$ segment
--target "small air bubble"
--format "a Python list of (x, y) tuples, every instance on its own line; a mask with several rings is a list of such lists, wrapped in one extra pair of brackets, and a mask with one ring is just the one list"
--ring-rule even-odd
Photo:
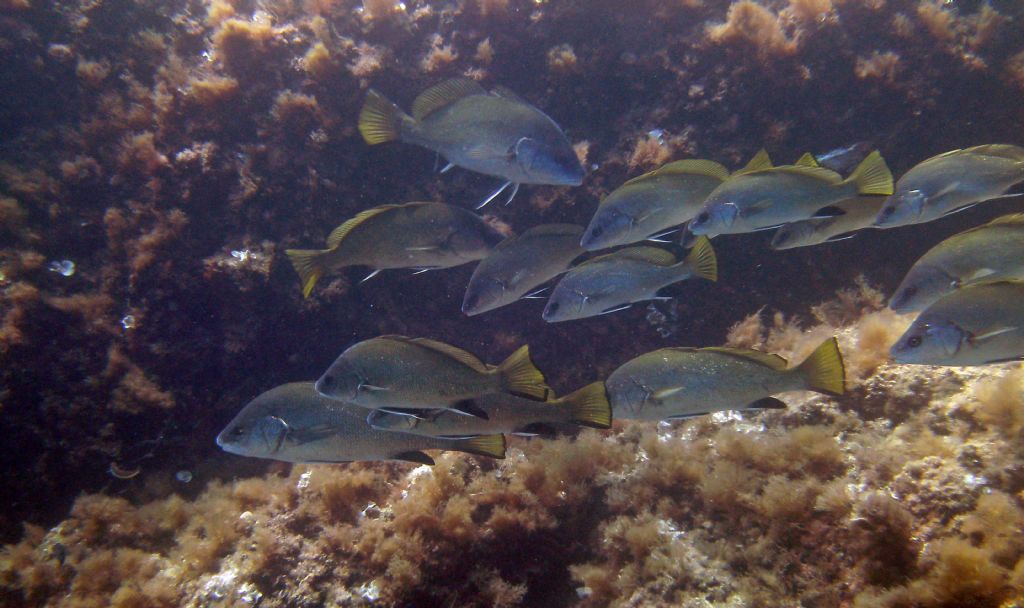
[(66, 260), (53, 261), (48, 265), (48, 269), (52, 272), (56, 272), (66, 277), (70, 277), (75, 273), (76, 267), (75, 263), (73, 261), (64, 259)]
[(192, 480), (193, 476), (191, 472), (187, 470), (179, 470), (175, 475), (176, 480), (182, 483), (188, 483)]
[(302, 490), (308, 487), (310, 482), (311, 471), (306, 471), (300, 475), (300, 477), (297, 483), (297, 489)]
[(120, 322), (124, 330), (129, 330), (134, 329), (137, 325), (137, 321), (133, 315), (127, 315), (122, 318)]
[(249, 258), (250, 254), (250, 250), (232, 250), (230, 253), (231, 256), (236, 259), (240, 262), (245, 262)]

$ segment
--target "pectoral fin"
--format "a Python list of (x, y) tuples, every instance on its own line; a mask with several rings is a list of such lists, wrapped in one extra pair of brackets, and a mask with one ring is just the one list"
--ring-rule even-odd
[(432, 458), (422, 451), (415, 450), (398, 453), (391, 457), (395, 460), (399, 460), (432, 466), (436, 463)]
[(830, 205), (819, 209), (808, 219), (823, 219), (841, 216), (847, 213), (842, 209), (836, 206)]
[(983, 333), (971, 337), (970, 341), (974, 344), (977, 344), (1003, 334), (1018, 330), (1020, 328), (1013, 326), (1007, 327), (999, 327), (991, 329)]
[(655, 400), (661, 400), (676, 394), (684, 390), (684, 387), (680, 386), (661, 390), (653, 393), (652, 398)]
[(477, 417), (485, 420), (489, 420), (489, 416), (487, 412), (481, 408), (471, 399), (466, 399), (450, 405), (448, 409), (459, 414)]

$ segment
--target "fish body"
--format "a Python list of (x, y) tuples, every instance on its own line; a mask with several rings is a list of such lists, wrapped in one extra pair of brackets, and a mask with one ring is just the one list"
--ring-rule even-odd
[(872, 226), (874, 219), (885, 200), (882, 196), (865, 196), (849, 199), (836, 203), (836, 207), (844, 212), (839, 215), (790, 223), (779, 228), (773, 236), (771, 243), (773, 249), (779, 250), (818, 245)]
[(584, 252), (579, 242), (583, 231), (582, 227), (570, 224), (550, 224), (535, 227), (503, 241), (477, 265), (469, 282), (462, 306), (463, 312), (470, 316), (480, 314), (513, 303), (535, 288), (566, 270), (574, 259)]
[(769, 397), (777, 393), (799, 390), (810, 390), (838, 396), (845, 392), (844, 367), (836, 340), (832, 338), (824, 343), (806, 360), (797, 367), (788, 370), (786, 360), (779, 356), (752, 350), (720, 347), (706, 348), (665, 348), (639, 356), (616, 369), (605, 381), (614, 416), (618, 419), (661, 420), (696, 416), (718, 411), (736, 409), (768, 409), (784, 407), (784, 403)]
[(890, 350), (893, 359), (900, 363), (954, 366), (965, 366), (1021, 360), (1024, 356), (1024, 283), (1013, 281), (968, 285), (942, 297), (923, 311)]
[(472, 399), (489, 393), (507, 392), (544, 400), (549, 390), (540, 371), (530, 361), (528, 348), (523, 346), (497, 367), (486, 365), (470, 353), (447, 344), (421, 338), (409, 338), (402, 336), (382, 336), (360, 342), (345, 350), (316, 382), (315, 388), (321, 395), (370, 409), (386, 408), (451, 409), (474, 415), (482, 415), (472, 404)]
[(574, 424), (596, 428), (609, 428), (611, 421), (611, 409), (602, 382), (596, 382), (562, 398), (545, 401), (537, 401), (503, 393), (490, 393), (473, 399), (474, 404), (487, 414), (487, 418), (463, 415), (444, 409), (430, 410), (411, 415), (375, 410), (368, 415), (367, 422), (373, 427), (385, 430), (431, 436), (455, 438), (500, 433), (534, 434), (547, 425)]
[(489, 92), (473, 80), (461, 78), (444, 82), (425, 91), (414, 101), (412, 116), (406, 114), (376, 91), (370, 90), (359, 118), (359, 130), (370, 145), (396, 140), (421, 146), (437, 152), (454, 165), (483, 174), (500, 177), (517, 184), (577, 185), (582, 184), (583, 170), (572, 146), (558, 125), (548, 116), (510, 91), (499, 87)]
[(399, 268), (447, 268), (482, 259), (505, 237), (477, 215), (463, 208), (435, 202), (413, 202), (397, 205), (384, 205), (361, 212), (332, 231), (327, 240), (327, 250), (287, 250), (286, 254), (302, 279), (303, 293), (307, 297), (321, 276), (347, 266), (368, 266), (376, 271)]
[(585, 249), (593, 251), (641, 241), (652, 235), (685, 223), (696, 215), (708, 195), (728, 177), (728, 170), (720, 164), (706, 160), (684, 160), (667, 164), (656, 170), (628, 181), (602, 200), (580, 243)]
[(584, 318), (611, 312), (633, 303), (657, 298), (659, 290), (676, 282), (696, 276), (717, 281), (717, 261), (709, 241), (704, 237), (694, 247), (686, 259), (680, 262), (668, 251), (654, 247), (640, 246), (631, 247), (589, 260), (569, 270), (556, 285), (543, 312), (543, 318), (550, 323)]
[(1014, 145), (994, 144), (947, 152), (923, 161), (911, 169), (896, 182), (895, 191), (879, 212), (874, 225), (887, 228), (931, 221), (979, 202), (1000, 197), (1012, 186), (1024, 180), (1024, 148)]
[(808, 154), (794, 165), (741, 170), (725, 181), (710, 194), (698, 214), (689, 224), (689, 230), (694, 234), (730, 234), (752, 232), (798, 221), (841, 214), (842, 210), (836, 207), (836, 203), (861, 195), (887, 195), (892, 193), (892, 177), (882, 158), (877, 152), (870, 153), (848, 178), (844, 179), (836, 172), (818, 166)]
[(991, 282), (1024, 279), (1024, 214), (1010, 214), (996, 219), (989, 223), (952, 236), (941, 242), (927, 252), (912, 266), (891, 299), (889, 305), (894, 311), (903, 313), (923, 310), (940, 298), (961, 287), (980, 282)]
[(263, 393), (247, 404), (216, 438), (217, 445), (231, 454), (299, 463), (328, 462), (346, 462), (360, 460), (403, 460), (433, 465), (432, 459), (421, 451), (425, 449), (456, 450), (500, 458), (504, 457), (504, 441), (501, 435), (478, 438), (474, 441), (460, 441), (375, 430), (366, 423), (366, 409), (320, 396), (315, 390), (312, 382), (298, 382), (278, 386)]

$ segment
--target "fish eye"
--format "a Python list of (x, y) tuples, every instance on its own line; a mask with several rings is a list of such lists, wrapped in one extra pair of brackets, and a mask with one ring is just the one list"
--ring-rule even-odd
[(551, 313), (556, 313), (560, 306), (561, 305), (557, 302), (551, 302), (548, 307), (548, 312)]
[(912, 348), (919, 347), (922, 343), (922, 338), (919, 336), (913, 336), (907, 341), (907, 345)]
[(324, 389), (329, 389), (335, 384), (335, 380), (334, 376), (330, 375), (326, 375), (321, 378), (320, 382), (320, 386)]
[(602, 227), (598, 226), (592, 230), (592, 236), (596, 237), (600, 237), (603, 233), (604, 232)]
[(696, 221), (698, 223), (703, 223), (707, 222), (710, 218), (710, 213), (707, 211), (703, 211), (697, 216)]
[(895, 207), (890, 206), (882, 209), (881, 214), (882, 217), (885, 218), (889, 217), (894, 213)]
[(245, 434), (245, 428), (241, 426), (238, 426), (233, 429), (232, 428), (231, 435), (234, 437), (240, 437)]
[(915, 286), (911, 286), (913, 287), (908, 287), (904, 292), (906, 296), (912, 297), (916, 295), (919, 289)]
[(479, 297), (476, 293), (468, 297), (466, 301), (466, 306), (469, 308), (475, 308), (479, 302)]

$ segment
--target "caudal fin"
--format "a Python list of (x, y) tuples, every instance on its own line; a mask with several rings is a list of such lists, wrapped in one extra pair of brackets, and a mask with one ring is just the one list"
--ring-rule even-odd
[(495, 371), (501, 379), (502, 389), (509, 392), (544, 401), (548, 396), (551, 390), (548, 386), (542, 372), (536, 368), (530, 358), (528, 346), (524, 345), (507, 358)]
[(403, 121), (413, 121), (410, 117), (403, 112), (394, 104), (381, 94), (372, 89), (368, 92), (367, 97), (358, 119), (358, 128), (364, 139), (370, 146), (399, 139)]
[(610, 427), (612, 419), (612, 410), (603, 381), (597, 381), (577, 390), (560, 400), (567, 404), (570, 410), (570, 421), (575, 424), (589, 427), (605, 429)]
[(833, 337), (823, 343), (804, 361), (798, 366), (798, 370), (805, 379), (806, 389), (834, 396), (842, 396), (845, 391), (845, 368), (837, 339)]
[(453, 440), (451, 449), (477, 455), (485, 456), (500, 459), (505, 458), (506, 446), (506, 441), (504, 436), (500, 434), (493, 435), (484, 435), (462, 440)]
[(695, 240), (691, 249), (684, 262), (685, 266), (696, 276), (712, 281), (717, 281), (718, 276), (717, 261), (716, 255), (707, 236), (702, 235)]
[(294, 250), (290, 249), (285, 252), (299, 276), (300, 276), (304, 298), (308, 298), (315, 284), (324, 273), (325, 269), (323, 262), (323, 255), (327, 250)]
[(887, 196), (893, 194), (893, 177), (880, 153), (876, 150), (867, 156), (853, 171), (846, 181), (855, 184), (859, 195), (882, 195)]

